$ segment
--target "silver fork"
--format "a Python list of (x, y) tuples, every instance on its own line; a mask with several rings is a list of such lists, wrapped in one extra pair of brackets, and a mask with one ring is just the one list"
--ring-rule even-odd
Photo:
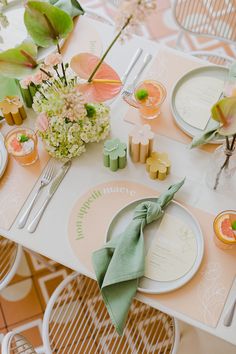
[(151, 54), (147, 54), (144, 59), (143, 64), (140, 69), (138, 73), (136, 75), (132, 83), (129, 85), (127, 87), (122, 93), (122, 98), (124, 99), (129, 96), (133, 95), (135, 88), (139, 80), (139, 79), (146, 67), (148, 65), (152, 58), (152, 56)]
[(41, 180), (40, 185), (34, 196), (29, 205), (24, 213), (21, 217), (18, 223), (18, 228), (21, 229), (24, 227), (27, 221), (33, 207), (41, 191), (44, 187), (50, 183), (53, 178), (55, 172), (55, 168), (54, 163), (50, 163), (47, 167), (43, 175)]

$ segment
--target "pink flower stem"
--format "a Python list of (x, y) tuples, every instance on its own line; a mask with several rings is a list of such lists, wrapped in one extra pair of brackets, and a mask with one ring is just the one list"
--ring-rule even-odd
[(40, 68), (40, 72), (41, 71), (45, 74), (50, 78), (53, 76), (48, 72), (42, 68)]
[(121, 35), (124, 29), (129, 25), (130, 21), (132, 18), (132, 16), (130, 16), (125, 23), (121, 29), (112, 41), (105, 52), (96, 66), (88, 79), (88, 82), (91, 82), (94, 76), (100, 67), (106, 57), (111, 49), (114, 45)]
[[(66, 87), (67, 85), (67, 81), (66, 76), (65, 69), (63, 61), (62, 60), (61, 66), (63, 74), (63, 75), (65, 82)], [(58, 40), (57, 43), (57, 49), (59, 54), (61, 54), (60, 46), (59, 45)]]
[(37, 86), (38, 85), (35, 85), (32, 81), (31, 84), (36, 90), (37, 91), (47, 100), (47, 98), (44, 94)]

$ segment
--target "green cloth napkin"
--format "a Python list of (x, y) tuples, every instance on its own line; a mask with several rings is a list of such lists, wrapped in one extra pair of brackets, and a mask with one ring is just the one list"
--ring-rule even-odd
[(130, 306), (133, 298), (136, 293), (138, 285), (138, 279), (144, 275), (145, 258), (144, 247), (143, 229), (146, 225), (162, 217), (164, 213), (163, 209), (167, 206), (184, 183), (184, 180), (172, 186), (155, 201), (146, 201), (139, 204), (135, 209), (133, 219), (121, 235), (113, 238), (102, 248), (94, 252), (92, 256), (93, 265), (98, 283), (106, 306), (113, 323), (118, 333), (122, 335)]
[(84, 11), (80, 4), (77, 0), (49, 0), (49, 3), (57, 7), (66, 12), (73, 18), (76, 16), (85, 14), (84, 13)]

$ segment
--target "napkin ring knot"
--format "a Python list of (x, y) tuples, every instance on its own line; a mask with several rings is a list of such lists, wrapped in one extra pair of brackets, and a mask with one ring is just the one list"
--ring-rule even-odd
[(155, 220), (156, 220), (162, 216), (164, 212), (159, 204), (155, 202), (147, 201), (142, 203), (135, 208), (134, 215), (133, 219), (140, 219), (144, 221), (145, 221), (145, 225), (148, 224), (149, 224)]

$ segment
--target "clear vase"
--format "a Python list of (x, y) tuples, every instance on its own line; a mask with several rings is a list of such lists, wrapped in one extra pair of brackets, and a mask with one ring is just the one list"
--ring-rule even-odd
[(213, 190), (222, 191), (227, 191), (231, 189), (231, 188), (235, 188), (236, 168), (236, 151), (235, 147), (231, 150), (227, 148), (225, 144), (217, 148), (211, 157), (206, 173), (206, 183), (209, 188)]

